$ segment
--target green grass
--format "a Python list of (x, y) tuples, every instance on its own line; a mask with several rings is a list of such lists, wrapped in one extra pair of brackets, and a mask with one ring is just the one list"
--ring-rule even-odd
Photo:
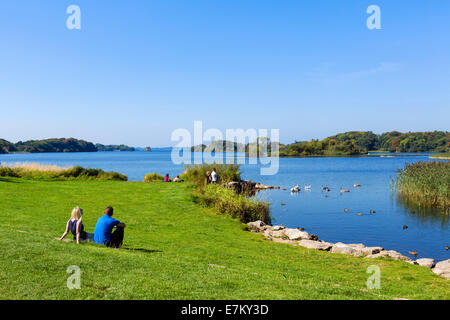
[(450, 152), (446, 152), (448, 153), (439, 153), (431, 155), (430, 158), (439, 159), (450, 159)]
[[(391, 299), (396, 298), (423, 299), (450, 299), (450, 281), (436, 276), (428, 269), (396, 261), (363, 259), (317, 251), (266, 241), (258, 234), (243, 231), (245, 225), (227, 215), (217, 214), (210, 209), (199, 207), (191, 201), (189, 185), (180, 183), (152, 183), (109, 181), (40, 181), (0, 177), (0, 299)], [(78, 244), (53, 240), (61, 235), (72, 208), (78, 205), (84, 209), (83, 218), (86, 230), (91, 233), (105, 206), (112, 205), (115, 210), (115, 217), (127, 224), (124, 249), (111, 249), (93, 244)], [(381, 267), (381, 290), (366, 290), (367, 268), (371, 263)], [(81, 266), (81, 290), (68, 290), (66, 268), (71, 265)], [(147, 252), (127, 249), (153, 250)], [(221, 268), (209, 264), (225, 266)]]

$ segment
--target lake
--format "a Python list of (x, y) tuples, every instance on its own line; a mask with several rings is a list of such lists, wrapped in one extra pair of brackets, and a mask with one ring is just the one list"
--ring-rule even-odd
[[(380, 157), (376, 156), (328, 158), (281, 158), (278, 174), (271, 176), (261, 176), (259, 165), (242, 165), (242, 177), (270, 185), (279, 186), (288, 190), (267, 190), (261, 192), (256, 196), (271, 203), (271, 214), (273, 218), (273, 224), (281, 224), (288, 227), (303, 227), (308, 232), (318, 235), (319, 239), (331, 242), (362, 243), (368, 246), (379, 246), (397, 251), (412, 258), (407, 251), (418, 251), (418, 258), (426, 257), (441, 260), (450, 259), (450, 251), (444, 250), (450, 243), (449, 216), (435, 210), (408, 207), (396, 198), (391, 189), (391, 179), (395, 178), (397, 169), (403, 168), (405, 164), (418, 161), (431, 161), (426, 154), (416, 156), (406, 155), (391, 157)], [(6, 154), (0, 156), (0, 162), (37, 162), (43, 164), (55, 164), (61, 166), (77, 165), (124, 173), (133, 181), (141, 181), (146, 173), (155, 172), (162, 174), (168, 173), (172, 176), (183, 172), (183, 166), (173, 164), (171, 160), (171, 151), (155, 151), (149, 152), (117, 152), (71, 153)], [(297, 184), (303, 188), (299, 194), (291, 194), (289, 189)], [(321, 189), (321, 185), (328, 186), (331, 190), (326, 198)], [(351, 193), (340, 193), (340, 187), (350, 189)], [(303, 185), (311, 185), (311, 191), (305, 191)], [(354, 183), (362, 184), (360, 188), (353, 188)], [(369, 210), (375, 210), (375, 214), (370, 214)], [(408, 228), (403, 230), (405, 224)]]

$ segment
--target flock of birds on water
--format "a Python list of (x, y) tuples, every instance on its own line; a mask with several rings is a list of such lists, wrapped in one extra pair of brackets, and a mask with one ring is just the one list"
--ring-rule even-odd
[[(296, 185), (290, 189), (291, 193), (297, 193), (301, 191), (301, 188), (299, 184)], [(322, 193), (323, 192), (329, 192), (332, 190), (327, 186), (321, 186)], [(305, 183), (304, 187), (305, 191), (311, 191), (311, 185), (306, 185)], [(343, 189), (341, 186), (340, 191), (342, 193), (347, 193), (351, 191), (348, 189)], [(359, 184), (354, 184), (355, 189), (362, 186)]]
[[(292, 195), (300, 192), (301, 188), (299, 184), (296, 185), (290, 189)], [(326, 192), (325, 197), (327, 197), (327, 193), (331, 191), (331, 189), (327, 186), (321, 186), (321, 190), (322, 192)], [(306, 185), (305, 183), (304, 187), (304, 191), (311, 191), (311, 185)], [(408, 253), (413, 256), (417, 257), (418, 253), (417, 251), (409, 251)], [(340, 191), (342, 193), (348, 193), (351, 191), (348, 189), (343, 189), (341, 186)], [(361, 187), (361, 184), (354, 183), (354, 188), (358, 188)], [(402, 229), (404, 230), (408, 229), (408, 225), (403, 225)], [(376, 211), (374, 210), (369, 210), (370, 214), (376, 213)], [(448, 251), (450, 249), (449, 245), (444, 248)], [(351, 210), (347, 209), (344, 209), (344, 212), (348, 212)], [(361, 213), (357, 213), (358, 216), (363, 216), (363, 214)], [(415, 214), (415, 211), (411, 211), (411, 214)], [(285, 203), (281, 203), (282, 206), (286, 205)], [(284, 187), (283, 190), (287, 190)]]

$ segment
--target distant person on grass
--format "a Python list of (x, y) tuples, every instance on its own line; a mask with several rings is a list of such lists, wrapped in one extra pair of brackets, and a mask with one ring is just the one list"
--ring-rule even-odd
[[(114, 248), (119, 248), (122, 246), (124, 235), (124, 229), (126, 225), (117, 220), (112, 218), (113, 214), (113, 207), (107, 207), (104, 212), (104, 216), (98, 219), (94, 232), (94, 241), (99, 244)], [(112, 233), (112, 230), (115, 228), (117, 229)]]
[(80, 207), (76, 207), (72, 210), (71, 217), (67, 222), (65, 231), (59, 240), (63, 240), (70, 231), (73, 235), (78, 245), (82, 241), (88, 240), (89, 241), (93, 241), (93, 233), (88, 233), (84, 231), (84, 226), (82, 220), (83, 211)]
[(168, 173), (167, 173), (165, 177), (164, 178), (164, 182), (171, 182), (171, 180)]
[(211, 173), (211, 182), (214, 184), (216, 184), (218, 179), (218, 174), (217, 176), (216, 168), (213, 168), (212, 172)]
[(184, 182), (184, 181), (182, 178), (181, 180), (178, 174), (173, 180), (173, 182)]
[(211, 175), (210, 171), (207, 171), (206, 174), (206, 183), (207, 185), (211, 183)]

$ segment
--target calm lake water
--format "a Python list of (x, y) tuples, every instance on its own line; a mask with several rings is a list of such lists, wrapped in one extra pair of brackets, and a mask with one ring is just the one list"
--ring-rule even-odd
[[(269, 190), (258, 193), (259, 197), (271, 203), (271, 214), (275, 224), (282, 224), (288, 227), (303, 227), (310, 233), (318, 235), (320, 239), (331, 242), (360, 243), (370, 246), (379, 246), (398, 251), (409, 257), (408, 251), (418, 251), (418, 258), (426, 257), (442, 260), (450, 258), (450, 251), (444, 250), (450, 243), (449, 216), (434, 210), (407, 207), (395, 198), (391, 190), (390, 182), (396, 175), (396, 170), (408, 163), (419, 161), (429, 161), (428, 155), (413, 156), (405, 155), (393, 157), (312, 158), (281, 158), (278, 174), (271, 176), (260, 176), (260, 166), (247, 164), (242, 166), (243, 178), (281, 187), (288, 190)], [(172, 176), (183, 172), (183, 166), (172, 164), (170, 151), (155, 151), (151, 152), (113, 152), (79, 153), (15, 154), (0, 155), (0, 162), (34, 162), (64, 166), (73, 165), (116, 171), (128, 175), (129, 180), (141, 180), (146, 173), (155, 172), (162, 174), (168, 173)], [(299, 194), (291, 195), (289, 189), (298, 183), (303, 188)], [(322, 184), (330, 187), (331, 191), (326, 198), (321, 190)], [(340, 187), (350, 189), (350, 193), (340, 194)], [(311, 191), (305, 191), (303, 185), (311, 185)], [(360, 188), (353, 188), (354, 183), (362, 184)], [(370, 214), (369, 210), (376, 210), (375, 214)], [(403, 225), (407, 225), (409, 229), (403, 230)], [(363, 212), (363, 216), (356, 215)]]

